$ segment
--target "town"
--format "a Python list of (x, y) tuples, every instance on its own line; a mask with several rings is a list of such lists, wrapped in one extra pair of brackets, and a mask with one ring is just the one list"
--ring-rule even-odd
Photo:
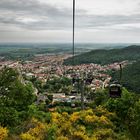
[[(55, 77), (60, 78), (64, 77), (72, 81), (71, 83), (71, 87), (68, 92), (65, 93), (65, 89), (62, 93), (62, 90), (59, 90), (54, 93), (51, 91), (47, 91), (47, 90), (42, 92), (38, 90), (38, 88), (34, 86), (35, 91), (34, 93), (37, 97), (37, 105), (41, 102), (46, 102), (44, 101), (48, 98), (46, 97), (51, 94), (53, 97), (52, 102), (65, 102), (80, 101), (81, 99), (80, 91), (81, 88), (78, 86), (79, 82), (83, 80), (83, 83), (80, 83), (80, 86), (85, 86), (89, 89), (93, 91), (93, 92), (99, 89), (103, 89), (109, 86), (109, 84), (112, 78), (108, 73), (108, 71), (117, 70), (119, 70), (119, 64), (121, 63), (115, 63), (107, 65), (101, 66), (103, 65), (96, 64), (90, 63), (92, 64), (73, 65), (75, 66), (70, 65), (70, 66), (63, 65), (64, 60), (72, 56), (68, 54), (64, 54), (66, 55), (36, 55), (32, 61), (22, 61), (10, 60), (6, 60), (3, 58), (0, 59), (0, 69), (7, 67), (13, 68), (18, 70), (21, 75), (27, 80), (30, 81), (30, 79), (35, 78), (39, 81), (40, 81), (42, 85), (46, 84), (49, 80), (51, 80)], [(123, 68), (131, 62), (126, 61), (122, 61), (124, 62), (121, 62), (122, 66)], [(84, 101), (90, 101), (88, 100), (90, 99), (85, 96)]]

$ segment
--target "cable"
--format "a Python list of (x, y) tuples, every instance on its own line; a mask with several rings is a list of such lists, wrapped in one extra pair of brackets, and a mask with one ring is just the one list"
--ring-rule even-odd
[(119, 81), (121, 85), (122, 79), (122, 64), (121, 63), (119, 64), (120, 68), (120, 78)]
[(73, 43), (73, 67), (75, 64), (74, 58), (75, 54), (75, 0), (73, 0), (73, 41), (72, 39)]
[(73, 30), (72, 37), (72, 56), (73, 54), (72, 59), (72, 73), (73, 77), (72, 82), (74, 85), (74, 74), (75, 76), (74, 72), (74, 68), (75, 62), (74, 58), (75, 54), (75, 0), (73, 0), (73, 11), (72, 15), (73, 19), (73, 28), (72, 32)]

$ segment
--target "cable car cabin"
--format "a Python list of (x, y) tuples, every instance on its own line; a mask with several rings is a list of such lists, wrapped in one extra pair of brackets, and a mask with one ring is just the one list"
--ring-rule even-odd
[(93, 79), (94, 78), (90, 78), (86, 79), (85, 83), (88, 85), (90, 85), (92, 83)]
[(77, 95), (77, 91), (73, 89), (71, 92), (71, 95)]
[(111, 98), (120, 98), (121, 96), (122, 90), (122, 86), (119, 84), (111, 84), (109, 88), (109, 93)]
[(72, 78), (72, 80), (73, 86), (76, 82), (76, 78)]
[(77, 83), (79, 83), (80, 79), (76, 76), (75, 75), (72, 79), (72, 81), (73, 85)]

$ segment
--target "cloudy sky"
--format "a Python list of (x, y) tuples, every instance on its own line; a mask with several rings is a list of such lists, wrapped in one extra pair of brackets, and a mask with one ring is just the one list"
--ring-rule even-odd
[[(71, 42), (72, 38), (72, 0), (0, 0), (0, 42), (61, 42)], [(76, 42), (82, 42), (105, 43), (140, 43), (140, 0), (76, 0)]]

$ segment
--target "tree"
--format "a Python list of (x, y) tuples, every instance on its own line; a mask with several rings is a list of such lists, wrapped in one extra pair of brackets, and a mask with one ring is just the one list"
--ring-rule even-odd
[(103, 105), (108, 99), (108, 95), (106, 91), (99, 89), (101, 90), (97, 90), (94, 94), (94, 100), (96, 105), (98, 106), (99, 105)]
[(33, 84), (36, 89), (37, 87), (37, 89), (39, 93), (43, 93), (44, 91), (43, 87), (43, 83), (35, 77), (32, 77), (30, 80)]
[(114, 121), (114, 123), (116, 126), (116, 131), (119, 133), (128, 133), (126, 134), (131, 133), (128, 130), (128, 124), (126, 122), (128, 117), (127, 116), (129, 109), (134, 106), (135, 103), (137, 99), (136, 98), (135, 94), (132, 93), (127, 91), (126, 89), (123, 89), (121, 98), (113, 99), (111, 98), (106, 102), (105, 107), (111, 112), (112, 112), (116, 113), (117, 117)]
[(120, 119), (125, 120), (127, 114), (130, 107), (133, 106), (136, 100), (135, 98), (135, 94), (129, 92), (125, 89), (124, 88), (122, 94), (121, 98), (113, 99), (111, 98), (107, 101), (106, 106), (107, 107), (109, 111), (114, 112), (116, 112), (117, 115)]
[(0, 71), (0, 123), (1, 121), (2, 125), (8, 126), (7, 125), (13, 126), (16, 125), (19, 121), (20, 120), (19, 117), (23, 117), (25, 112), (24, 111), (28, 110), (28, 107), (34, 100), (33, 90), (31, 85), (23, 83), (21, 76), (18, 72), (18, 71), (11, 68), (5, 68)]
[(48, 81), (47, 82), (44, 86), (44, 90), (45, 88), (48, 92), (53, 93), (54, 92), (55, 93), (62, 92), (66, 92), (68, 94), (70, 92), (71, 86), (70, 88), (71, 82), (71, 80), (65, 77), (61, 77), (61, 78), (54, 77), (54, 78)]
[(139, 101), (136, 102), (134, 106), (135, 107), (131, 107), (128, 112), (127, 119), (128, 117), (127, 121), (127, 124), (130, 131), (133, 137), (137, 140), (139, 140), (139, 136), (140, 124), (140, 98)]
[(35, 119), (32, 119), (31, 124), (35, 127), (30, 128), (29, 131), (27, 131), (26, 133), (22, 133), (21, 136), (20, 134), (21, 140), (41, 140), (45, 139), (45, 133), (46, 129), (45, 131), (45, 125), (44, 124), (40, 122)]
[[(122, 82), (123, 86), (125, 86), (127, 89), (136, 93), (139, 94), (140, 90), (140, 85), (139, 87), (140, 79), (140, 61), (136, 61), (136, 62), (130, 65), (126, 66), (123, 70), (123, 74), (121, 82)], [(119, 71), (116, 71), (115, 74), (111, 74), (113, 78), (113, 80), (119, 79)]]

